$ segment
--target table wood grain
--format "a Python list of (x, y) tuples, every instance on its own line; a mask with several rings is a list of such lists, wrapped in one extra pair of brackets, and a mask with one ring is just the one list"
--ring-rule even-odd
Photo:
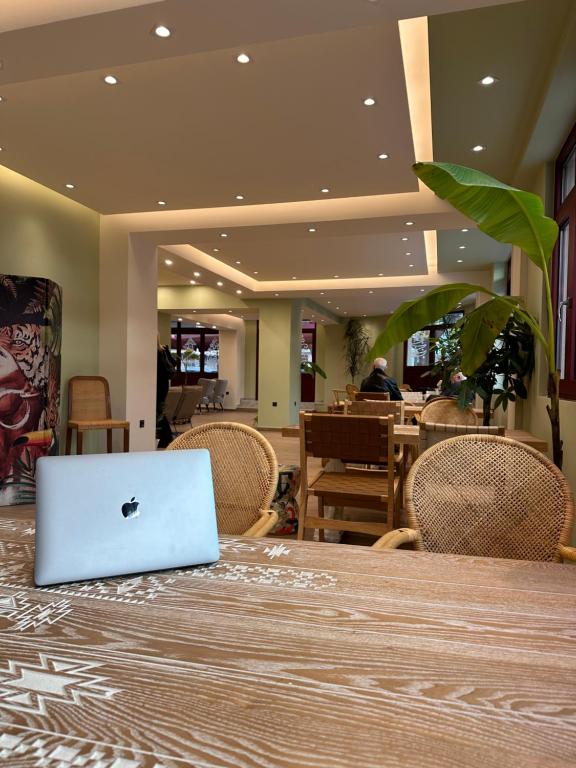
[(0, 763), (10, 766), (61, 768), (175, 768), (188, 765), (203, 768), (380, 768), (384, 766), (459, 768), (556, 767), (576, 763), (576, 569), (570, 566), (405, 552), (376, 552), (367, 548), (286, 540), (222, 537), (220, 561), (214, 565), (37, 589), (31, 585), (34, 529), (28, 521), (3, 519), (0, 524)]

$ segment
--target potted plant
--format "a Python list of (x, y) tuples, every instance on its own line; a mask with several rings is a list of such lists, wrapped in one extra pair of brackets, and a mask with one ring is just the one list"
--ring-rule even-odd
[(461, 336), (462, 370), (465, 375), (472, 375), (484, 364), (497, 338), (512, 317), (528, 326), (543, 349), (548, 367), (548, 413), (551, 425), (553, 460), (561, 469), (563, 456), (559, 412), (559, 374), (556, 368), (553, 306), (550, 282), (550, 262), (558, 235), (558, 227), (555, 221), (545, 216), (542, 201), (537, 195), (511, 187), (481, 172), (455, 164), (428, 162), (413, 165), (414, 172), (429, 188), (475, 222), (481, 231), (501, 242), (518, 246), (542, 272), (546, 306), (546, 334), (541, 330), (537, 321), (525, 308), (519, 298), (498, 295), (482, 286), (465, 283), (446, 285), (433, 289), (419, 299), (403, 303), (390, 318), (384, 331), (378, 338), (370, 353), (371, 358), (385, 354), (393, 345), (405, 340), (413, 333), (453, 309), (466, 297), (475, 293), (488, 294), (491, 298), (470, 313)]
[(345, 370), (348, 375), (352, 378), (352, 383), (355, 383), (356, 376), (360, 373), (370, 349), (370, 338), (360, 320), (356, 318), (350, 318), (346, 324), (344, 335), (344, 348)]

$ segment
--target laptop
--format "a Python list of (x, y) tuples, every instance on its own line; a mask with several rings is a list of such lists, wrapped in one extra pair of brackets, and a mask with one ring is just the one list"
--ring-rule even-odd
[(34, 580), (38, 586), (216, 562), (219, 558), (219, 552), (210, 456), (207, 449), (42, 457), (37, 462), (36, 546)]

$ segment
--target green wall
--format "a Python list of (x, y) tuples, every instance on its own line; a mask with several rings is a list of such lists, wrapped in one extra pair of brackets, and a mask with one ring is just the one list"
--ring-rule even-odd
[(62, 287), (63, 307), (62, 359), (61, 390), (62, 394), (61, 413), (66, 414), (66, 390), (69, 377), (81, 374), (96, 374), (98, 370), (98, 312), (99, 214), (0, 165), (0, 273), (50, 278)]
[(253, 320), (245, 320), (245, 353), (244, 376), (244, 392), (243, 397), (247, 399), (255, 399), (256, 395), (256, 380), (257, 358), (257, 321)]

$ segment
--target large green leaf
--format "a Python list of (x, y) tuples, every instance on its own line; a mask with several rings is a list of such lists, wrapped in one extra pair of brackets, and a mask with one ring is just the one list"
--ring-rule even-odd
[(535, 194), (511, 187), (481, 172), (456, 164), (429, 162), (420, 162), (413, 165), (414, 173), (436, 194), (477, 223), (479, 229), (500, 242), (519, 246), (537, 266), (544, 270), (552, 253), (558, 234), (558, 227), (555, 221), (545, 216), (542, 200)]
[(483, 364), (494, 345), (494, 341), (503, 329), (514, 310), (509, 301), (500, 297), (495, 297), (478, 307), (466, 317), (460, 340), (462, 349), (462, 371), (466, 376), (471, 375)]
[(378, 337), (368, 356), (369, 360), (385, 355), (391, 347), (408, 339), (411, 335), (425, 326), (430, 324), (455, 308), (460, 301), (469, 295), (478, 292), (487, 292), (482, 286), (462, 283), (441, 286), (431, 290), (421, 298), (402, 303), (389, 319), (384, 330)]

